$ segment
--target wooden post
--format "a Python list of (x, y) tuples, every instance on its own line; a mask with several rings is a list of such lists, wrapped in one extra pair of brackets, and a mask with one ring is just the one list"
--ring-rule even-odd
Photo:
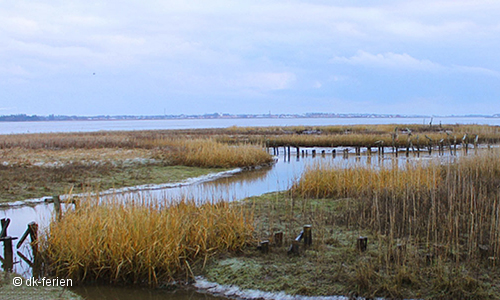
[(465, 151), (465, 155), (469, 154), (468, 153), (468, 142), (467, 140), (468, 134), (465, 134), (462, 139), (462, 144), (463, 148)]
[(260, 246), (261, 252), (266, 254), (269, 253), (269, 240), (264, 240), (260, 242)]
[(300, 254), (300, 242), (303, 237), (304, 233), (304, 231), (301, 231), (297, 238), (292, 241), (292, 244), (289, 249), (288, 252), (289, 256), (291, 254), (296, 254), (296, 255)]
[(361, 252), (363, 252), (367, 250), (367, 247), (368, 239), (369, 238), (360, 236), (357, 240), (357, 249)]
[(54, 209), (56, 214), (56, 220), (60, 220), (62, 214), (61, 211), (61, 207), (60, 196), (56, 195), (57, 196), (53, 196), (54, 205)]
[(17, 239), (17, 237), (6, 236), (1, 238), (0, 237), (0, 241), (2, 241), (4, 245), (4, 253), (3, 268), (5, 272), (12, 272), (13, 270), (13, 266), (14, 262), (13, 257), (12, 241)]
[(457, 153), (457, 140), (455, 135), (454, 137), (454, 154), (456, 157)]
[(303, 228), (304, 235), (303, 236), (304, 240), (304, 244), (307, 246), (311, 246), (312, 244), (312, 230), (311, 232), (312, 225), (304, 225)]
[(298, 159), (300, 155), (300, 148), (298, 147), (296, 147), (296, 155)]
[(283, 243), (283, 232), (276, 232), (274, 235), (274, 243), (276, 247), (281, 247)]
[(343, 151), (343, 157), (344, 159), (348, 159), (348, 151), (349, 151), (346, 147)]
[(6, 237), (7, 235), (7, 229), (10, 223), (10, 219), (8, 218), (2, 218), (0, 221), (2, 229), (1, 230), (0, 234), (0, 238)]
[(477, 155), (478, 144), (479, 135), (478, 137), (478, 135), (475, 135), (474, 144), (474, 150)]

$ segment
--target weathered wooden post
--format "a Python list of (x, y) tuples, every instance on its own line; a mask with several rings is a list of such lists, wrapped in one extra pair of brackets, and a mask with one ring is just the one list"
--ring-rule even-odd
[(10, 219), (8, 218), (4, 218), (0, 220), (0, 221), (2, 228), (0, 235), (0, 241), (3, 242), (4, 247), (3, 266), (4, 271), (8, 272), (12, 272), (13, 270), (13, 266), (14, 262), (13, 257), (13, 252), (12, 241), (17, 239), (17, 237), (12, 237), (7, 235), (7, 233), (8, 227), (10, 223)]
[(381, 140), (379, 140), (374, 143), (377, 147), (378, 155), (381, 156), (383, 155), (383, 143), (385, 143)]
[(296, 147), (296, 155), (298, 159), (300, 155), (300, 148), (298, 147)]
[(367, 248), (368, 238), (366, 237), (360, 236), (357, 240), (357, 249), (361, 252), (363, 252), (367, 250)]
[(58, 195), (54, 196), (53, 197), (54, 204), (54, 208), (56, 215), (56, 220), (60, 220), (62, 214), (61, 211), (61, 205), (60, 196)]
[(302, 232), (297, 236), (297, 238), (293, 240), (291, 245), (288, 251), (288, 255), (293, 254), (297, 255), (300, 254), (300, 242), (303, 237), (304, 233), (304, 231), (300, 231)]
[(425, 137), (429, 140), (428, 145), (428, 150), (430, 156), (432, 153), (433, 140), (429, 137), (426, 134)]
[(454, 137), (454, 154), (456, 157), (457, 153), (457, 139), (455, 135)]
[(479, 135), (478, 137), (478, 135), (475, 135), (474, 144), (474, 150), (477, 155), (478, 144)]
[(34, 277), (37, 277), (40, 272), (40, 259), (38, 253), (38, 223), (32, 222), (27, 225), (27, 229), (17, 244), (16, 248), (19, 249), (26, 239), (29, 234), (31, 240), (30, 245), (32, 250), (33, 258), (33, 262), (30, 261), (19, 252), (18, 251), (18, 255), (29, 264), (32, 268)]
[(269, 240), (264, 240), (260, 242), (260, 248), (261, 252), (265, 254), (269, 253)]
[(304, 225), (303, 228), (303, 237), (305, 246), (307, 247), (312, 245), (312, 229), (311, 231), (312, 225)]
[(5, 272), (12, 272), (13, 270), (13, 266), (14, 262), (13, 257), (13, 252), (12, 241), (18, 239), (17, 237), (6, 236), (0, 238), (0, 241), (2, 241), (4, 245), (4, 253), (3, 268)]
[(462, 146), (465, 152), (465, 155), (469, 154), (468, 153), (468, 143), (467, 139), (468, 135), (467, 133), (463, 136), (462, 141)]
[(283, 232), (276, 232), (274, 235), (274, 243), (276, 247), (281, 247), (283, 243)]
[(439, 155), (444, 155), (444, 139), (440, 139), (439, 142)]
[(7, 235), (7, 229), (10, 223), (10, 219), (8, 218), (2, 218), (0, 221), (1, 226), (2, 228), (0, 234), (0, 238), (6, 237)]

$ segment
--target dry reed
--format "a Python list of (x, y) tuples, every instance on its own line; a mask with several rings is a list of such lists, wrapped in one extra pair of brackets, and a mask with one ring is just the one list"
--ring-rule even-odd
[(49, 266), (49, 271), (52, 275), (64, 278), (70, 278), (78, 282), (98, 282), (157, 285), (179, 279), (188, 279), (192, 277), (192, 268), (204, 263), (213, 253), (239, 250), (251, 240), (253, 216), (236, 206), (224, 201), (201, 204), (189, 199), (178, 200), (170, 202), (166, 200), (156, 204), (139, 201), (125, 204), (115, 200), (104, 203), (94, 199), (87, 199), (75, 210), (68, 210), (60, 221), (51, 223), (42, 243), (44, 256)]
[(481, 256), (500, 258), (500, 151), (489, 151), (476, 156), (456, 158), (456, 161), (443, 164), (437, 160), (426, 165), (420, 164), (403, 167), (382, 168), (355, 166), (345, 169), (336, 166), (310, 168), (292, 189), (293, 195), (308, 198), (350, 198), (348, 208), (334, 220), (340, 225), (346, 225), (373, 230), (379, 234), (387, 235), (393, 238), (411, 238), (427, 247), (442, 247), (442, 253), (453, 256), (457, 260), (477, 258)]

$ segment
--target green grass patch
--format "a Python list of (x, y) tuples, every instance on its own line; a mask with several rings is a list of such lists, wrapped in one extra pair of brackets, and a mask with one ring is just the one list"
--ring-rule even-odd
[(141, 164), (121, 165), (117, 166), (110, 163), (92, 165), (79, 163), (72, 163), (57, 167), (25, 166), (0, 166), (0, 202), (7, 202), (47, 196), (65, 194), (69, 192), (80, 193), (89, 191), (102, 190), (148, 184), (158, 184), (176, 182), (190, 178), (226, 170), (225, 168), (205, 168), (181, 166), (167, 166), (160, 164)]

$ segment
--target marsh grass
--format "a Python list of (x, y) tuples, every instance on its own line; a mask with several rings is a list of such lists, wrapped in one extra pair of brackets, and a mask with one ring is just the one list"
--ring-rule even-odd
[(384, 145), (389, 146), (393, 145), (393, 135), (396, 134), (394, 141), (398, 146), (406, 146), (408, 139), (412, 140), (413, 145), (427, 146), (430, 142), (425, 138), (426, 134), (435, 143), (444, 138), (446, 144), (453, 143), (455, 138), (460, 145), (462, 137), (467, 134), (466, 141), (472, 144), (477, 134), (479, 143), (485, 144), (498, 143), (500, 139), (500, 127), (484, 125), (443, 125), (386, 124), (382, 125), (351, 125), (315, 126), (259, 127), (235, 127), (211, 129), (163, 130), (138, 131), (93, 132), (87, 133), (57, 133), (6, 135), (0, 135), (0, 149), (6, 149), (19, 147), (27, 149), (92, 149), (113, 148), (132, 149), (136, 148), (153, 149), (169, 145), (173, 140), (192, 139), (215, 139), (222, 142), (233, 144), (250, 143), (260, 145), (266, 145), (270, 147), (287, 145), (313, 147), (358, 146), (362, 147), (373, 146), (376, 141), (384, 141)]
[[(204, 271), (208, 279), (224, 284), (236, 284), (245, 288), (304, 295), (334, 295), (395, 298), (456, 299), (498, 299), (500, 295), (500, 272), (498, 268), (500, 233), (499, 207), (500, 181), (500, 151), (479, 151), (477, 156), (473, 156), (402, 165), (395, 160), (391, 167), (376, 167), (349, 165), (312, 165), (289, 191), (269, 194), (246, 199), (243, 204), (255, 216), (255, 236), (260, 240), (273, 239), (274, 232), (283, 231), (285, 236), (285, 246), (272, 246), (269, 254), (263, 254), (251, 248), (245, 249), (244, 255), (223, 256)], [(287, 255), (287, 249), (306, 223), (313, 227), (313, 246), (308, 248), (302, 247), (300, 256)], [(355, 246), (358, 236), (368, 237), (368, 250), (360, 253)]]
[(141, 284), (155, 286), (177, 280), (191, 280), (193, 275), (193, 271), (203, 267), (207, 260), (215, 253), (240, 250), (252, 240), (253, 223), (252, 214), (224, 201), (215, 201), (211, 203), (200, 204), (191, 199), (167, 200), (153, 203), (136, 200), (129, 203), (113, 200), (104, 203), (94, 199), (88, 199), (80, 204), (76, 210), (68, 210), (60, 221), (52, 222), (42, 241), (43, 253), (50, 274), (63, 278), (70, 278), (79, 283), (88, 282), (96, 282), (120, 284)]
[(319, 167), (308, 170), (301, 179), (291, 190), (294, 195), (307, 198), (326, 197), (346, 197), (354, 199), (350, 208), (338, 219), (340, 224), (347, 224), (373, 230), (380, 234), (390, 235), (396, 238), (412, 237), (428, 245), (442, 245), (448, 254), (452, 255), (458, 260), (472, 260), (480, 256), (480, 246), (488, 247), (487, 256), (500, 259), (500, 190), (500, 151), (486, 151), (478, 156), (455, 158), (453, 162), (445, 163), (434, 161), (426, 164), (408, 165), (404, 167), (381, 168), (356, 166), (345, 169), (333, 167)]
[(233, 167), (244, 167), (268, 164), (272, 163), (272, 157), (264, 151), (263, 147), (252, 145), (248, 145), (244, 144), (236, 146), (225, 144), (212, 139), (185, 140), (173, 141), (157, 151), (155, 158), (159, 158), (166, 161), (170, 164), (179, 165), (205, 167), (222, 167), (226, 168)]

